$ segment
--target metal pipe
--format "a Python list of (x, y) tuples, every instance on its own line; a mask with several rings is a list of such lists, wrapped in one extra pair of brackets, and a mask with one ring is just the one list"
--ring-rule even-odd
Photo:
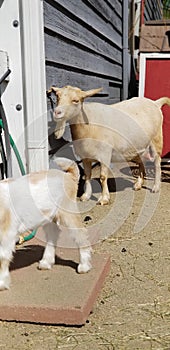
[(0, 86), (2, 82), (4, 82), (11, 72), (11, 71), (8, 67), (8, 69), (3, 75), (0, 79)]
[(144, 12), (145, 4), (145, 0), (141, 0), (141, 25), (144, 24)]
[[(6, 176), (8, 177), (12, 177), (12, 167), (11, 150), (9, 135), (9, 132), (7, 120), (1, 98), (1, 88), (0, 90), (0, 117), (2, 120), (4, 127), (5, 144), (6, 148), (7, 167), (6, 172)], [(9, 68), (3, 75), (0, 79), (0, 84), (2, 84), (11, 72), (11, 71)]]
[(124, 0), (123, 3), (123, 84), (122, 99), (124, 100), (128, 98), (128, 93), (129, 75), (129, 59), (128, 40), (128, 19), (129, 1)]

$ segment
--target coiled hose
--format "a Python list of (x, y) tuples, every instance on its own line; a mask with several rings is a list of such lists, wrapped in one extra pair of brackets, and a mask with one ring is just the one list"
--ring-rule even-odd
[[(14, 142), (14, 141), (11, 135), (9, 133), (10, 143), (11, 145), (15, 154), (16, 158), (18, 162), (19, 167), (22, 175), (26, 175), (26, 174), (23, 163), (22, 162), (19, 152), (15, 143)], [(26, 241), (28, 241), (33, 238), (34, 238), (35, 234), (36, 234), (36, 230), (33, 230), (31, 233), (26, 236), (20, 236), (19, 243), (20, 244)], [(4, 127), (2, 119), (0, 119), (0, 126), (3, 130), (4, 128)]]

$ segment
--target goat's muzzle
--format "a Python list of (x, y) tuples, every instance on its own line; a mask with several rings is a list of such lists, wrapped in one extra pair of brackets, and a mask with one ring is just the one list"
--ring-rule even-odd
[(55, 122), (56, 122), (64, 117), (64, 113), (62, 109), (60, 108), (62, 107), (56, 107), (54, 110), (53, 114), (53, 118)]

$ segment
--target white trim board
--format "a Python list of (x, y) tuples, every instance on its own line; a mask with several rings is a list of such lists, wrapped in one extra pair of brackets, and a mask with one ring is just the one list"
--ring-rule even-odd
[(21, 35), (22, 59), (24, 87), (23, 89), (25, 118), (25, 127), (26, 147), (28, 163), (28, 172), (37, 171), (49, 168), (48, 151), (48, 138), (47, 115), (46, 95), (45, 68), (44, 30), (43, 15), (43, 0), (32, 1), (34, 0), (20, 0)]
[(166, 59), (170, 59), (170, 54), (158, 53), (141, 53), (140, 56), (140, 62), (139, 79), (139, 97), (143, 97), (144, 95), (145, 82), (146, 72), (146, 60), (149, 59), (155, 58), (156, 59), (162, 59), (160, 58)]

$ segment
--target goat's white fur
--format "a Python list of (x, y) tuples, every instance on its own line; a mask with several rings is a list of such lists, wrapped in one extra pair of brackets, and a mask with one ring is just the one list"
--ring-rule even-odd
[(92, 194), (91, 181), (91, 166), (93, 161), (99, 161), (101, 165), (100, 179), (102, 188), (102, 193), (98, 201), (101, 205), (108, 204), (110, 197), (107, 184), (108, 170), (110, 162), (121, 161), (136, 161), (139, 165), (139, 176), (134, 186), (135, 191), (141, 189), (143, 184), (145, 171), (143, 161), (146, 151), (150, 146), (155, 167), (155, 179), (152, 191), (158, 193), (160, 186), (161, 171), (160, 164), (160, 159), (163, 143), (162, 130), (163, 116), (160, 108), (165, 104), (170, 105), (170, 98), (164, 96), (156, 101), (145, 98), (138, 97), (109, 106), (99, 103), (83, 103), (85, 98), (93, 95), (100, 91), (100, 89), (85, 91), (75, 87), (67, 86), (62, 88), (52, 87), (50, 91), (52, 90), (56, 92), (58, 99), (58, 104), (54, 112), (54, 119), (56, 122), (56, 129), (55, 134), (57, 138), (61, 137), (67, 121), (69, 121), (76, 154), (82, 159), (85, 173), (85, 191), (81, 200), (88, 200)]
[(57, 230), (59, 230), (60, 225), (67, 227), (80, 251), (80, 263), (78, 266), (78, 273), (85, 273), (91, 269), (91, 251), (90, 244), (88, 240), (87, 231), (83, 226), (80, 215), (78, 211), (76, 199), (79, 176), (78, 167), (74, 161), (63, 158), (55, 158), (54, 160), (64, 171), (57, 169), (35, 173), (20, 177), (16, 180), (12, 179), (0, 181), (0, 290), (8, 289), (10, 284), (9, 265), (15, 250), (15, 246), (17, 235), (24, 233), (24, 232), (52, 222), (56, 222), (56, 229), (47, 233), (47, 242), (42, 259), (39, 263), (39, 269), (50, 269), (53, 265), (55, 261), (55, 250), (57, 234)]

